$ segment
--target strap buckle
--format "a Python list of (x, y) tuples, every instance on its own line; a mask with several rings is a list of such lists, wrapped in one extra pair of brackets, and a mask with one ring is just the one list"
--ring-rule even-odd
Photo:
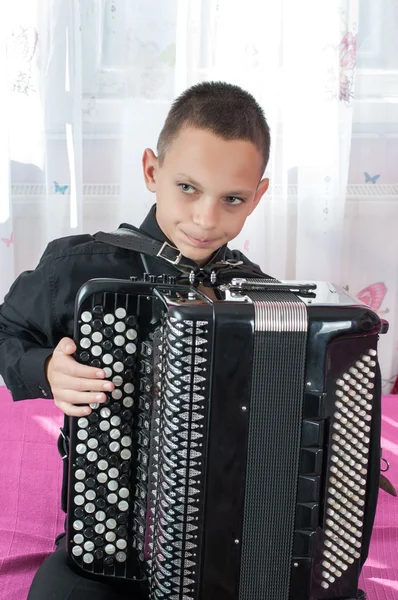
[(163, 252), (167, 247), (172, 249), (174, 251), (178, 251), (178, 250), (166, 242), (165, 241), (162, 245), (162, 246), (156, 255), (156, 256), (161, 258), (173, 265), (178, 265), (182, 259), (182, 255), (181, 251), (175, 258), (169, 258), (163, 254)]

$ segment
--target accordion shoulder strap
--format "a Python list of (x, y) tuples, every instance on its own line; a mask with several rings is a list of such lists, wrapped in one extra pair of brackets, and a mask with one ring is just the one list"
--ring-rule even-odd
[(258, 277), (262, 278), (273, 279), (267, 275), (265, 275), (257, 265), (249, 264), (245, 264), (241, 261), (233, 259), (221, 260), (217, 262), (217, 253), (213, 261), (201, 268), (191, 260), (183, 256), (181, 252), (167, 242), (161, 242), (146, 235), (137, 229), (120, 228), (111, 233), (99, 232), (93, 236), (95, 240), (118, 247), (138, 252), (138, 253), (157, 258), (165, 263), (172, 266), (184, 276), (190, 276), (189, 281), (192, 284), (200, 280), (211, 280), (213, 273), (213, 279), (212, 283), (219, 282), (225, 278), (229, 280), (233, 277)]
[(136, 229), (119, 228), (115, 231), (109, 233), (100, 231), (93, 236), (95, 240), (109, 244), (118, 247), (138, 252), (149, 256), (156, 257), (165, 262), (174, 266), (179, 270), (184, 272), (192, 270), (192, 262), (185, 258), (179, 250), (171, 245), (167, 242), (161, 242), (146, 235)]

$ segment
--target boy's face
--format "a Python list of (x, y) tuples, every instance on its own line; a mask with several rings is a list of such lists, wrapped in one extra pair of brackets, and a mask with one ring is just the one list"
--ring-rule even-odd
[(263, 156), (253, 143), (241, 140), (223, 140), (207, 130), (185, 127), (181, 131), (166, 153), (162, 167), (152, 150), (146, 148), (143, 158), (143, 168), (147, 188), (156, 194), (157, 205), (156, 216), (159, 225), (163, 232), (184, 255), (200, 264), (205, 264), (216, 250), (239, 234), (247, 218), (257, 205), (268, 186), (268, 178), (261, 181)]

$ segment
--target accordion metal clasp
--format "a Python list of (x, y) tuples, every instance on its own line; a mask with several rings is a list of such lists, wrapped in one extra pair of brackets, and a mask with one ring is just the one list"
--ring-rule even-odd
[(180, 252), (179, 251), (178, 255), (173, 258), (169, 258), (164, 254), (163, 253), (166, 248), (167, 247), (173, 250), (174, 251), (178, 252), (178, 250), (166, 242), (164, 242), (161, 248), (158, 252), (156, 256), (161, 258), (173, 265), (176, 265), (180, 263), (182, 257), (182, 253)]

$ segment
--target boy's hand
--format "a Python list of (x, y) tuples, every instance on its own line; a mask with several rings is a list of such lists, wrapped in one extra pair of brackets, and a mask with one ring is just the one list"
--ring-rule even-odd
[(93, 403), (103, 402), (107, 399), (104, 391), (110, 392), (114, 390), (114, 383), (107, 381), (103, 381), (106, 373), (101, 369), (80, 364), (71, 356), (77, 349), (73, 340), (65, 337), (57, 345), (52, 355), (48, 360), (46, 366), (46, 373), (53, 395), (55, 405), (67, 415), (77, 417), (90, 414), (91, 410), (89, 406), (77, 406), (82, 404), (87, 405)]

